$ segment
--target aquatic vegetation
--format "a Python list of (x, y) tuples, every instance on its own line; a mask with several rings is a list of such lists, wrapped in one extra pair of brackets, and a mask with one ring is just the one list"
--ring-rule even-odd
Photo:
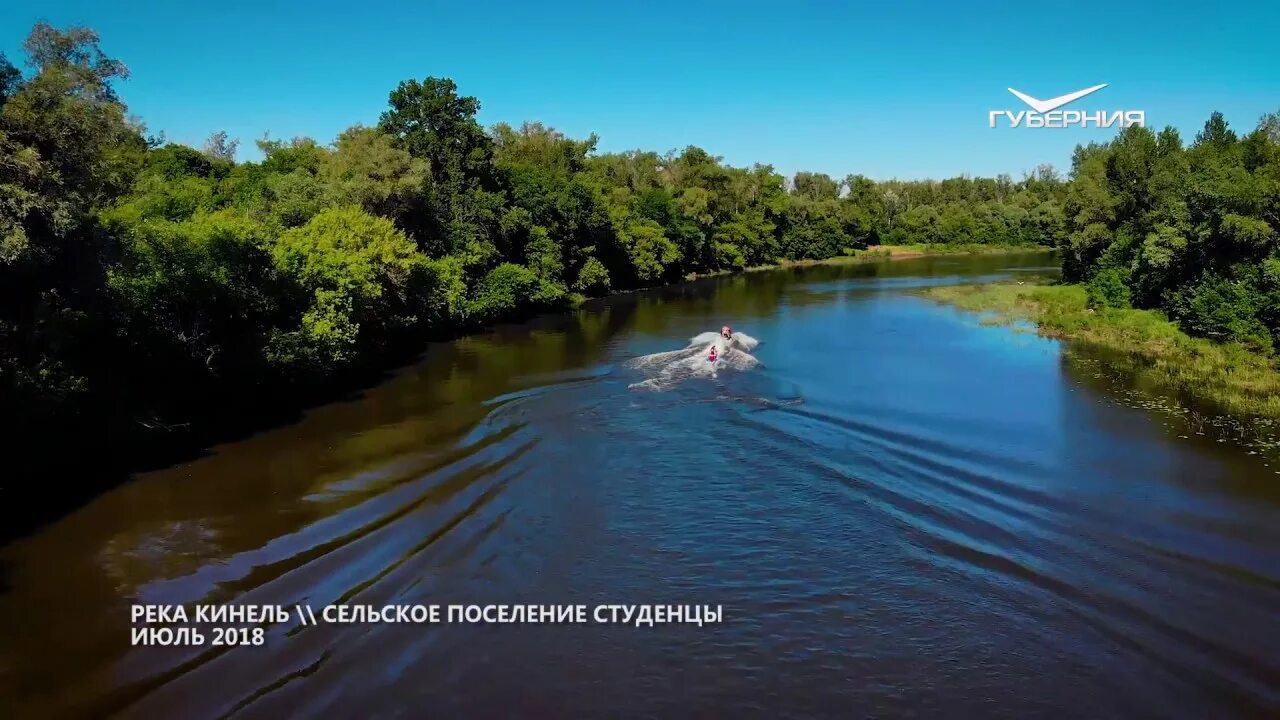
[(1253, 350), (1241, 343), (1219, 343), (1189, 336), (1160, 311), (1125, 308), (1090, 308), (1087, 288), (1077, 284), (1031, 285), (1010, 282), (981, 285), (962, 285), (927, 288), (921, 291), (924, 296), (979, 314), (986, 323), (1006, 324), (1019, 319), (1036, 322), (1042, 334), (1108, 352), (1107, 362), (1161, 388), (1212, 406), (1216, 410), (1244, 417), (1280, 420), (1280, 369), (1274, 356)]

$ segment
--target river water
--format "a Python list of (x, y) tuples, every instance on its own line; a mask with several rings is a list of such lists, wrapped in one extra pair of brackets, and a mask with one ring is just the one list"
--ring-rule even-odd
[[(0, 705), (9, 717), (616, 717), (1260, 717), (1280, 710), (1280, 461), (1125, 385), (1087, 356), (1015, 328), (995, 327), (912, 294), (920, 285), (1051, 274), (1052, 258), (1030, 255), (942, 258), (781, 270), (714, 279), (598, 302), (578, 311), (430, 347), (421, 361), (355, 397), (310, 411), (295, 424), (212, 449), (187, 464), (139, 476), (53, 524), (0, 550)], [(294, 604), (705, 604), (724, 608), (715, 625), (271, 624), (260, 647), (130, 647), (130, 605), (225, 603)], [(759, 339), (758, 369), (691, 378), (658, 391), (634, 389), (633, 357), (672, 349), (727, 322)]]

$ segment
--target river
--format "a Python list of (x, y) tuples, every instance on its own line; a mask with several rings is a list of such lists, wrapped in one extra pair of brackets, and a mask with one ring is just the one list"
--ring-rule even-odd
[[(354, 397), (308, 411), (298, 422), (216, 448), (186, 464), (140, 475), (0, 552), (0, 706), (12, 717), (567, 717), (1260, 717), (1280, 710), (1280, 459), (1198, 427), (1058, 343), (1015, 328), (994, 327), (910, 293), (922, 285), (1053, 273), (1045, 255), (924, 258), (875, 264), (794, 268), (724, 277), (594, 302), (581, 310), (431, 346), (419, 362)], [(260, 604), (676, 604), (721, 605), (724, 617), (713, 624), (275, 624), (260, 647), (130, 647), (130, 605), (233, 602)], [(727, 323), (760, 340), (758, 369), (692, 378), (661, 391), (635, 390), (630, 358), (681, 347), (689, 337)]]

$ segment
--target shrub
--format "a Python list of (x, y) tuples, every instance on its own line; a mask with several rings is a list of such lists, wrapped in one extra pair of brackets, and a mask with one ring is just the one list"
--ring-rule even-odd
[(1110, 244), (1113, 238), (1112, 232), (1102, 223), (1092, 223), (1069, 236), (1063, 258), (1063, 279), (1074, 282), (1083, 278), (1088, 274), (1089, 270)]
[(120, 230), (122, 262), (110, 271), (108, 284), (124, 317), (126, 337), (135, 344), (151, 346), (146, 357), (161, 362), (174, 362), (178, 357), (201, 373), (216, 373), (230, 366), (247, 367), (260, 363), (262, 345), (278, 315), (281, 286), (267, 248), (267, 230), (257, 222), (232, 211), (198, 215), (185, 223), (154, 219)]
[(160, 219), (178, 221), (189, 219), (198, 212), (208, 212), (216, 209), (213, 183), (205, 178), (187, 176), (168, 181), (154, 175), (139, 180), (135, 185), (132, 197), (102, 212), (100, 216), (106, 225), (119, 229), (134, 226), (146, 220)]
[(1154, 232), (1148, 234), (1138, 250), (1133, 273), (1130, 280), (1136, 298), (1139, 303), (1149, 307), (1158, 304), (1164, 291), (1175, 283), (1188, 246), (1187, 238), (1175, 228), (1162, 225), (1156, 228)]
[(659, 282), (681, 258), (681, 252), (678, 246), (666, 236), (662, 227), (652, 220), (640, 219), (625, 223), (615, 223), (615, 229), (619, 242), (625, 248), (636, 278), (642, 283)]
[(1265, 252), (1274, 249), (1276, 234), (1268, 223), (1261, 219), (1233, 214), (1228, 214), (1223, 217), (1221, 229), (1224, 236), (1230, 240), (1240, 250), (1247, 253)]
[(715, 260), (717, 267), (725, 268), (740, 269), (746, 266), (747, 260), (740, 247), (735, 243), (718, 241), (714, 243), (715, 255)]
[(1280, 257), (1273, 257), (1263, 263), (1260, 274), (1259, 288), (1261, 292), (1259, 300), (1259, 319), (1272, 331), (1273, 343), (1280, 343)]
[(1239, 341), (1256, 347), (1271, 348), (1270, 334), (1258, 317), (1258, 297), (1246, 283), (1238, 280), (1228, 280), (1218, 275), (1210, 275), (1188, 289), (1178, 294), (1174, 300), (1174, 310), (1184, 330), (1189, 333), (1222, 342)]
[(434, 269), (413, 243), (388, 220), (369, 215), (357, 207), (324, 210), (302, 226), (283, 233), (272, 248), (277, 269), (296, 283), (306, 298), (297, 329), (285, 332), (273, 342), (273, 358), (276, 362), (312, 364), (323, 370), (355, 360), (359, 351), (380, 347), (397, 334), (422, 324), (430, 308), (430, 290), (436, 283)]
[(1109, 267), (1098, 271), (1086, 285), (1087, 300), (1090, 307), (1099, 308), (1125, 308), (1130, 307), (1131, 294), (1127, 284), (1128, 272), (1121, 268)]
[(510, 263), (504, 263), (491, 270), (480, 282), (475, 290), (475, 295), (470, 307), (470, 316), (481, 321), (490, 321), (509, 316), (519, 307), (528, 305), (528, 301), (534, 296), (539, 286), (538, 278), (535, 272), (527, 267)]
[(608, 292), (611, 286), (609, 272), (600, 260), (593, 256), (588, 258), (579, 272), (578, 279), (574, 286), (575, 290), (591, 295), (600, 295)]
[(282, 226), (288, 228), (300, 226), (317, 215), (326, 204), (325, 189), (315, 177), (304, 170), (299, 169), (291, 173), (270, 176), (266, 183), (266, 197), (269, 209), (269, 215)]
[(469, 311), (468, 289), (465, 262), (459, 257), (451, 255), (428, 261), (430, 272), (435, 282), (428, 297), (429, 320), (438, 327), (466, 321)]

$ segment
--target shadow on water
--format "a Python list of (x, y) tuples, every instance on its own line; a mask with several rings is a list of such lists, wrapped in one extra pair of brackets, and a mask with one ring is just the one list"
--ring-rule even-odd
[[(1092, 717), (1261, 717), (1277, 708), (1280, 509), (1260, 455), (1163, 426), (1166, 416), (1123, 398), (1123, 380), (1098, 378), (1053, 340), (996, 328), (902, 292), (912, 286), (1053, 271), (1045, 256), (927, 258), (874, 265), (817, 266), (721, 277), (592, 302), (576, 311), (431, 345), (419, 361), (349, 399), (308, 409), (296, 422), (210, 449), (203, 457), (137, 476), (37, 532), (0, 548), (0, 615), (20, 621), (0, 624), (0, 703), (16, 717), (274, 717), (502, 716), (515, 706), (535, 716), (696, 715), (1069, 717), (1087, 696)], [(269, 626), (261, 647), (129, 647), (129, 605), (228, 601), (247, 604), (670, 603), (723, 604), (726, 620), (714, 625), (598, 626), (330, 624)], [(636, 392), (630, 359), (682, 347), (689, 337), (728, 323), (762, 340), (759, 370), (685, 380), (665, 392)]]
[(1143, 379), (1129, 360), (1115, 352), (1096, 348), (1072, 347), (1062, 358), (1063, 372), (1084, 387), (1093, 391), (1104, 404), (1136, 411), (1158, 425), (1170, 441), (1193, 444), (1199, 451), (1225, 460), (1259, 458), (1263, 468), (1271, 470), (1271, 477), (1253, 472), (1231, 473), (1217, 487), (1244, 492), (1248, 498), (1265, 498), (1280, 506), (1280, 428), (1270, 419), (1234, 415), (1202, 399), (1169, 392)]
[[(305, 389), (286, 395), (263, 397), (243, 407), (233, 416), (210, 418), (198, 433), (186, 426), (151, 437), (146, 448), (128, 457), (99, 448), (83, 453), (84, 458), (58, 462), (59, 471), (88, 479), (84, 481), (31, 486), (22, 501), (0, 505), (0, 543), (13, 541), (69, 515), (90, 501), (133, 477), (204, 458), (216, 453), (220, 447), (231, 445), (279, 427), (300, 422), (312, 412), (327, 406), (357, 404), (371, 391), (431, 362), (431, 356), (452, 347), (452, 340), (430, 342), (420, 353), (398, 349), (382, 360), (392, 364), (391, 368), (360, 367), (322, 388)], [(532, 332), (558, 331), (576, 324), (575, 313), (559, 313), (532, 318), (529, 322), (499, 324), (486, 331), (496, 340)], [(615, 333), (626, 326), (629, 309), (626, 302), (604, 313)], [(463, 364), (456, 369), (465, 373), (469, 369)]]

